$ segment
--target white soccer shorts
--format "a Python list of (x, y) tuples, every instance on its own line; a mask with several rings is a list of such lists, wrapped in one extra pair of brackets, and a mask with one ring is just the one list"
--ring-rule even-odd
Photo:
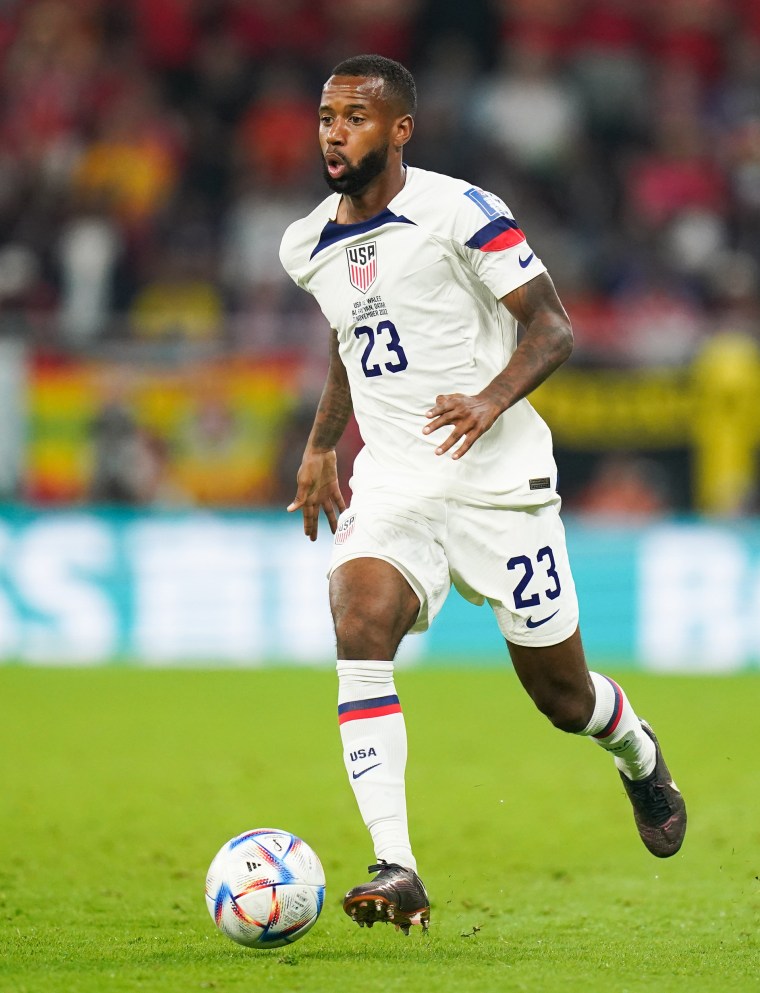
[(463, 597), (474, 604), (490, 603), (503, 636), (511, 643), (532, 647), (555, 645), (572, 635), (578, 625), (578, 602), (567, 554), (564, 528), (559, 516), (560, 497), (542, 506), (521, 509), (476, 505), (451, 498), (433, 498), (383, 489), (374, 489), (355, 495), (350, 507), (341, 514), (333, 545), (329, 576), (347, 560), (365, 557), (380, 558), (394, 565), (405, 577), (420, 599), (420, 610), (412, 631), (425, 631), (443, 605), (452, 583)]

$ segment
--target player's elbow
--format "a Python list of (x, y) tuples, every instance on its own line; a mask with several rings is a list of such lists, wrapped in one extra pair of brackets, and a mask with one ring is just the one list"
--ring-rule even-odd
[(558, 366), (562, 364), (570, 358), (574, 347), (574, 336), (571, 324), (569, 320), (564, 320), (556, 326), (556, 330), (554, 338), (555, 344), (555, 352)]

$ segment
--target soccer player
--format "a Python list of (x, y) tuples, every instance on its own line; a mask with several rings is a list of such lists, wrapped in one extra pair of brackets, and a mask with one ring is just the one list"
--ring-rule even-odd
[[(373, 54), (340, 62), (324, 85), (319, 112), (319, 134), (325, 179), (332, 192), (312, 213), (287, 228), (279, 255), (293, 281), (315, 296), (331, 328), (329, 372), (297, 477), (297, 493), (288, 510), (302, 512), (305, 535), (315, 541), (321, 510), (335, 533), (328, 586), (338, 651), (338, 714), (347, 773), (375, 849), (374, 878), (348, 891), (343, 908), (361, 926), (390, 920), (408, 934), (411, 924), (429, 925), (430, 906), (409, 839), (405, 798), (406, 731), (393, 673), (396, 651), (407, 632), (425, 630), (439, 611), (452, 583), (467, 600), (492, 607), (518, 677), (535, 704), (559, 730), (590, 737), (612, 755), (628, 794), (641, 840), (656, 857), (670, 857), (682, 846), (687, 812), (650, 727), (637, 716), (619, 684), (587, 669), (578, 627), (578, 604), (567, 556), (549, 429), (525, 398), (572, 353), (572, 328), (548, 273), (505, 204), (494, 195), (463, 181), (405, 165), (403, 153), (412, 134), (416, 104), (415, 80), (401, 64)], [(338, 483), (335, 449), (353, 409), (365, 444), (354, 464), (351, 505), (347, 509)]]

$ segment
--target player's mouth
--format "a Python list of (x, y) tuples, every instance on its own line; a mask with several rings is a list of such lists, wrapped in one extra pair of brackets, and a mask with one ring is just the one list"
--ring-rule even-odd
[(332, 179), (341, 177), (348, 167), (348, 165), (343, 158), (336, 153), (330, 153), (325, 154), (325, 162), (328, 173)]

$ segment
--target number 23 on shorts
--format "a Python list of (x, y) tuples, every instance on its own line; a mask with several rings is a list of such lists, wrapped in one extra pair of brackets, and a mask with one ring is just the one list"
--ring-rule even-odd
[[(537, 606), (541, 601), (541, 596), (539, 592), (534, 592), (527, 596), (525, 594), (536, 572), (531, 558), (526, 555), (519, 555), (509, 559), (507, 563), (507, 569), (517, 571), (522, 570), (522, 576), (513, 591), (514, 604), (516, 608), (528, 608)], [(536, 565), (545, 573), (546, 579), (551, 581), (551, 585), (542, 592), (551, 601), (556, 599), (561, 593), (561, 586), (552, 549), (548, 546), (544, 546), (536, 553)]]

